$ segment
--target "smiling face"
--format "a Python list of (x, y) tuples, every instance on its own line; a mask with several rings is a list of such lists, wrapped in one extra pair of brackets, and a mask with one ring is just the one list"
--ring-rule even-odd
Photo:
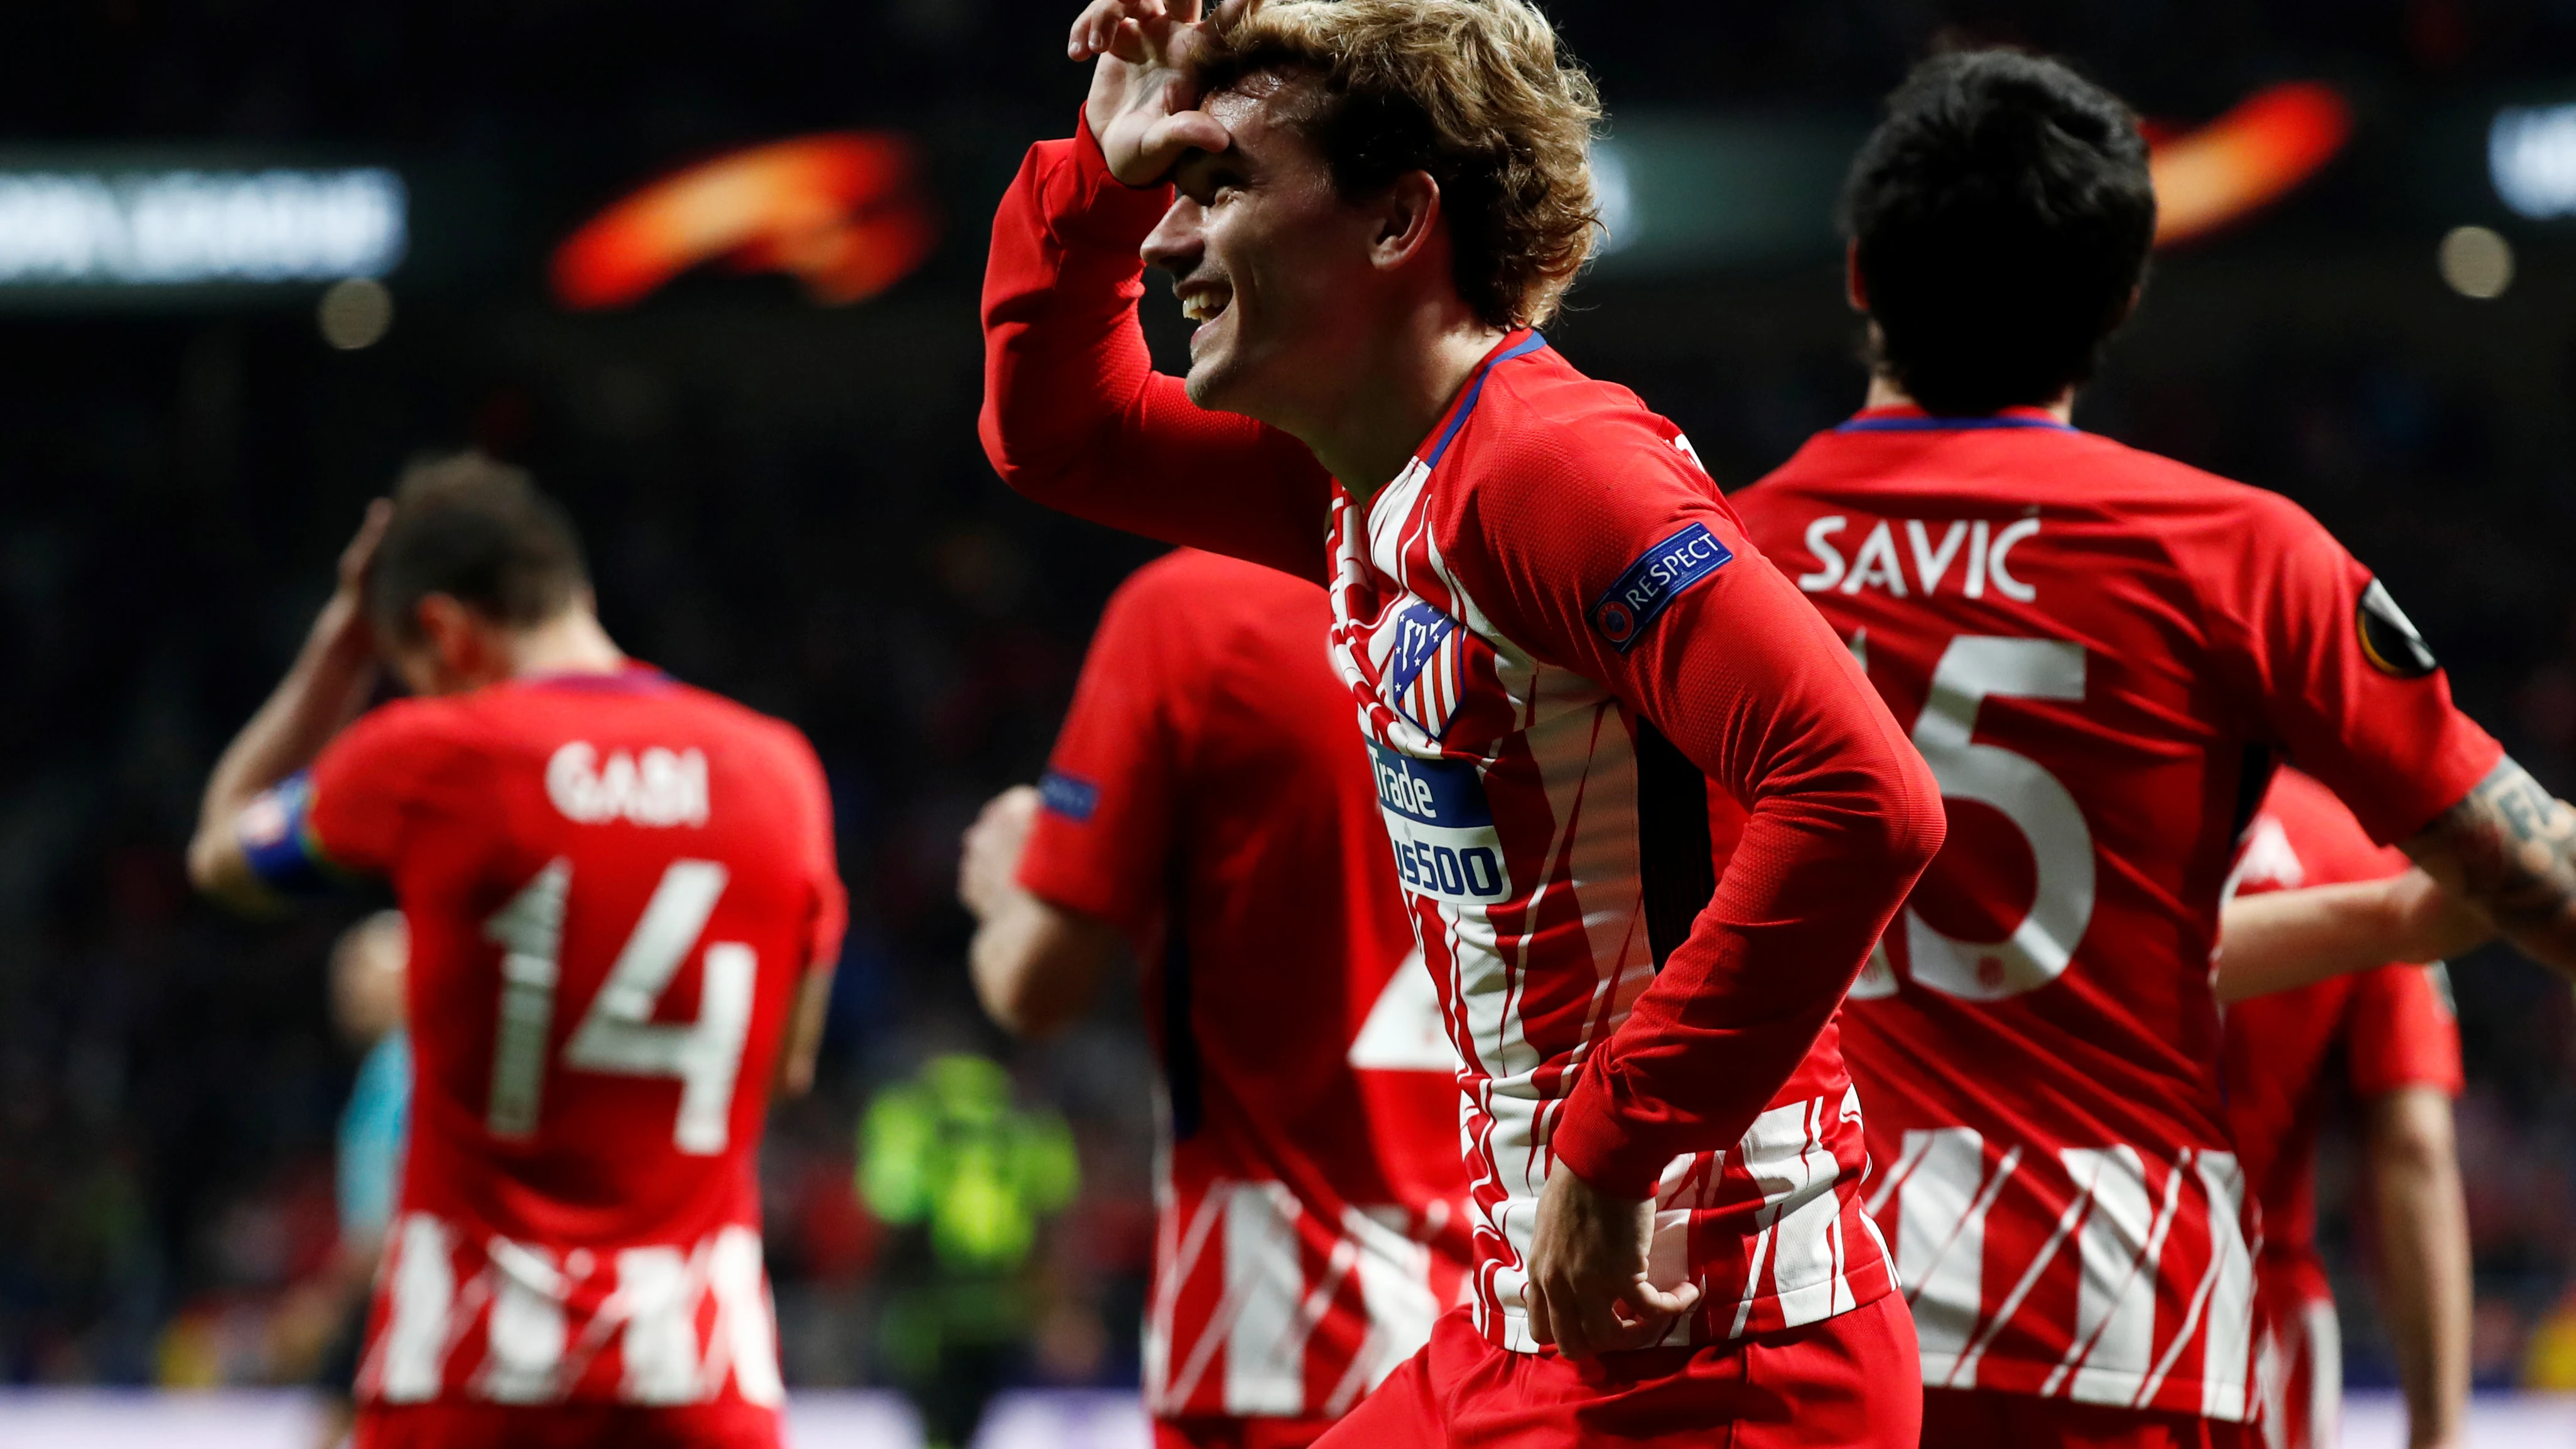
[(1143, 245), (1146, 262), (1170, 273), (1186, 315), (1199, 324), (1191, 337), (1188, 394), (1201, 407), (1240, 413), (1294, 429), (1296, 419), (1330, 407), (1334, 389), (1384, 319), (1371, 316), (1380, 278), (1370, 247), (1382, 228), (1375, 210), (1343, 201), (1322, 155), (1292, 124), (1313, 101), (1310, 82), (1260, 73), (1206, 99), (1201, 108), (1227, 128), (1234, 143), (1223, 153), (1192, 152), (1175, 170), (1175, 203)]

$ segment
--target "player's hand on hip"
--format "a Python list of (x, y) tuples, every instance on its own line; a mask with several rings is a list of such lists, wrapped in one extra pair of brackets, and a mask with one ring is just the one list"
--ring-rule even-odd
[(987, 803), (964, 835), (957, 888), (961, 903), (980, 920), (990, 919), (1019, 888), (1015, 877), (1042, 799), (1036, 789), (1023, 785), (1005, 790)]
[(1561, 1162), (1554, 1165), (1540, 1197), (1528, 1268), (1527, 1306), (1532, 1334), (1538, 1342), (1577, 1359), (1653, 1346), (1666, 1336), (1676, 1319), (1695, 1308), (1702, 1294), (1696, 1283), (1685, 1282), (1671, 1291), (1657, 1287), (1649, 1278), (1649, 1254), (1655, 1218), (1655, 1202), (1610, 1197), (1597, 1193)]
[(1076, 61), (1098, 58), (1085, 115), (1116, 179), (1129, 186), (1144, 186), (1161, 181), (1188, 149), (1223, 151), (1232, 143), (1224, 127), (1201, 111), (1187, 69), (1192, 52), (1202, 44), (1199, 0), (1092, 0), (1073, 25), (1067, 54)]

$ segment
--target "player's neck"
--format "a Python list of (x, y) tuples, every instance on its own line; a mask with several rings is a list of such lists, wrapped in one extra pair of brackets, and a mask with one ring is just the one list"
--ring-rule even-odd
[[(1871, 378), (1865, 404), (1868, 409), (1915, 406), (1914, 400), (1892, 379), (1883, 374), (1875, 374)], [(2050, 402), (2036, 405), (2056, 422), (2071, 425), (2076, 389), (2069, 387)]]
[(1380, 346), (1341, 375), (1330, 406), (1317, 409), (1308, 427), (1292, 429), (1364, 508), (1377, 491), (1400, 475), (1415, 452), (1504, 333), (1477, 321), (1460, 306), (1424, 305), (1408, 323), (1383, 333)]
[(627, 658), (607, 635), (594, 614), (585, 608), (572, 608), (550, 620), (514, 634), (511, 645), (511, 674), (519, 678), (566, 674), (613, 674), (627, 666)]

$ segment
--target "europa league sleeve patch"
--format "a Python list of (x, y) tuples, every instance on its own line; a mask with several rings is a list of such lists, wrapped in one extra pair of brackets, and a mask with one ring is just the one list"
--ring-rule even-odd
[(2378, 579), (2373, 579), (2363, 592), (2356, 610), (2356, 626), (2361, 648), (2371, 664), (2385, 674), (2402, 679), (2426, 678), (2440, 666), (2418, 631)]
[(1732, 553), (1703, 524), (1693, 523), (1651, 547), (1627, 568), (1588, 610), (1589, 621), (1602, 638), (1621, 654), (1629, 652), (1643, 632), (1682, 593), (1713, 574), (1732, 559)]

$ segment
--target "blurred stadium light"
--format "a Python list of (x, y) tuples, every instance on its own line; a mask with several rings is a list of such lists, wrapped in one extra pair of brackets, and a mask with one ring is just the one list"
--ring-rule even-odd
[(817, 300), (831, 305), (861, 301), (898, 281), (927, 258), (937, 239), (936, 222), (916, 187), (914, 149), (905, 138), (887, 134), (835, 133), (784, 141), (733, 153), (682, 171), (620, 201), (579, 230), (554, 255), (552, 273), (555, 296), (566, 306), (588, 309), (631, 305), (690, 267), (721, 259), (740, 271), (784, 270), (801, 278)]
[(2266, 88), (2205, 127), (2153, 143), (2151, 165), (2158, 202), (2157, 243), (2163, 245), (2204, 234), (2247, 216), (2288, 194), (2341, 150), (2352, 130), (2351, 108), (2333, 88), (2316, 83), (2292, 83)]
[(401, 263), (408, 245), (407, 193), (401, 177), (384, 167), (333, 170), (67, 169), (0, 169), (0, 287), (173, 287), (237, 283), (266, 284), (383, 277)]
[[(1651, 115), (1614, 120), (1611, 135), (1596, 145), (1607, 237), (1600, 265), (1606, 275), (1637, 276), (1787, 260), (1825, 253), (1834, 246), (1833, 214), (1845, 168), (1870, 124), (1866, 117), (1782, 116), (1711, 117)], [(2161, 244), (2199, 236), (2254, 214), (2291, 193), (2342, 150), (2354, 127), (2351, 107), (2335, 89), (2318, 83), (2288, 83), (2261, 90), (2206, 126), (2158, 139), (2152, 148)], [(2576, 187), (2576, 121), (2569, 128), (2571, 187)]]
[(2537, 221), (2576, 214), (2576, 103), (2538, 107), (2508, 106), (2498, 111), (2488, 132), (2489, 175), (2498, 196), (2517, 214)]

